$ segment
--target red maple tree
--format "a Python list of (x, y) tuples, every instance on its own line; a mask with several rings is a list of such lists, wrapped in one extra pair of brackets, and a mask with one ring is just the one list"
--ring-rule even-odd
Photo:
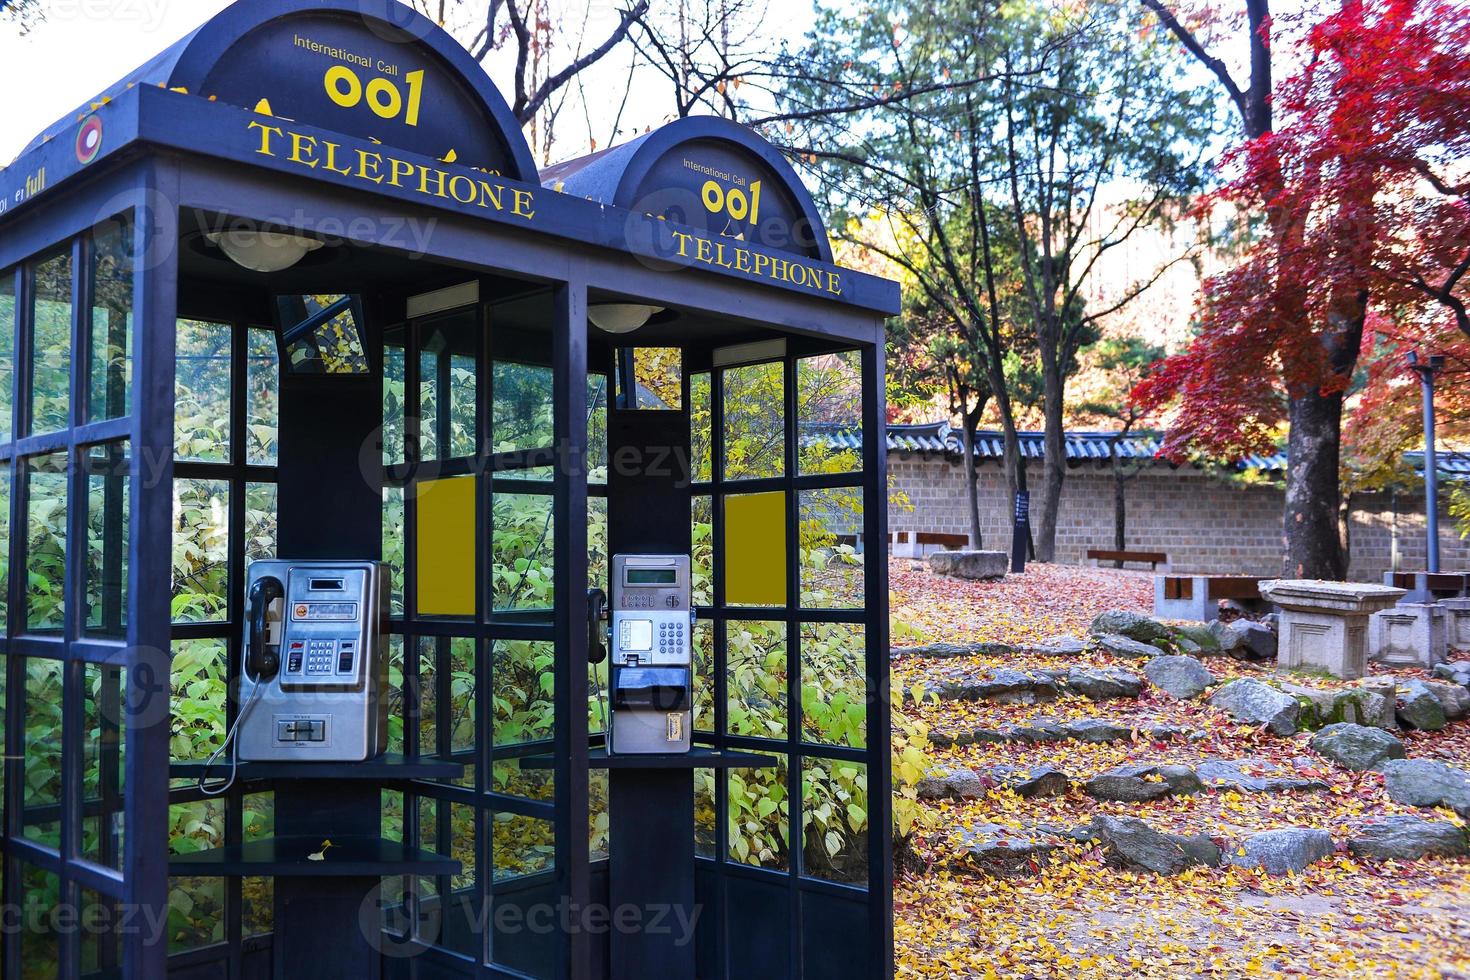
[(1322, 477), (1288, 484), (1287, 521), (1317, 520), (1315, 548), (1290, 556), (1287, 574), (1340, 578), (1346, 569), (1334, 522), (1323, 518), (1337, 513), (1343, 408), (1364, 348), (1378, 349), (1372, 324), (1393, 325), (1398, 336), (1442, 334), (1448, 328), (1470, 333), (1465, 291), (1470, 263), (1470, 71), (1470, 5), (1428, 0), (1350, 0), (1306, 33), (1301, 43), (1301, 70), (1277, 88), (1272, 105), (1276, 128), (1249, 141), (1226, 160), (1233, 178), (1198, 207), (1205, 218), (1227, 208), (1258, 218), (1241, 263), (1206, 282), (1199, 310), (1200, 334), (1185, 351), (1164, 361), (1133, 393), (1141, 407), (1175, 409), (1163, 451), (1177, 459), (1195, 450), (1217, 456), (1273, 449), (1283, 423), (1290, 423), (1292, 467), (1309, 467)]

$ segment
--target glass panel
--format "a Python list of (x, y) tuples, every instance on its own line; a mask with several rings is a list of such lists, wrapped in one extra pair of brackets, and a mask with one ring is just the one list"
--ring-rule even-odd
[(553, 794), (553, 773), (549, 770), (521, 770), (519, 757), (536, 753), (523, 747), (537, 743), (545, 743), (542, 752), (549, 752), (554, 730), (554, 675), (555, 647), (549, 641), (494, 641), (491, 674), (493, 705), (491, 721), (493, 738), (492, 771), (492, 789), (498, 792), (549, 801)]
[(492, 554), (493, 564), (493, 600), (495, 610), (550, 608), (553, 602), (553, 498), (549, 495), (496, 493), (493, 498)]
[(383, 405), (382, 460), (385, 466), (400, 463), (407, 460), (405, 419), (406, 413), (406, 361), (404, 332), (402, 326), (385, 331), (383, 354)]
[(483, 931), (482, 898), (476, 884), (476, 830), (479, 814), (475, 808), (459, 804), (449, 804), (449, 851), (452, 857), (461, 862), (463, 870), (449, 880), (450, 894), (443, 916), (440, 945), (478, 960), (483, 954)]
[(854, 472), (862, 469), (861, 355), (857, 350), (802, 359), (797, 362), (797, 411), (800, 437), (798, 470), (800, 474)]
[(420, 455), (422, 459), (473, 457), (477, 449), (476, 353), (478, 349), (478, 313), (471, 308), (420, 325), (419, 381), (420, 395)]
[(21, 980), (54, 980), (59, 974), (59, 957), (61, 934), (52, 924), (60, 901), (60, 882), (58, 876), (29, 864), (22, 864), (21, 879), (23, 897), (19, 929), (21, 972)]
[(726, 480), (782, 476), (785, 472), (785, 403), (782, 362), (773, 362), (728, 369), (723, 374), (723, 473)]
[[(476, 712), (476, 649), (478, 641), (470, 637), (439, 638), (441, 657), (445, 658), (449, 684), (449, 707), (443, 714), (451, 753), (473, 752), (475, 748)], [(472, 766), (463, 779), (455, 782), (474, 786), (474, 774)]]
[(389, 707), (387, 752), (403, 754), (406, 717), (404, 662), (404, 638), (400, 635), (393, 635), (388, 638)]
[(780, 622), (727, 622), (726, 627), (726, 658), (728, 681), (727, 734), (767, 738), (785, 738), (787, 731), (787, 695), (788, 657), (786, 625)]
[(87, 803), (87, 812), (83, 817), (81, 856), (111, 868), (122, 868), (123, 838), (124, 755), (121, 736), (122, 693), (125, 688), (124, 670), (119, 667), (87, 664), (85, 668), (83, 695), (84, 740), (82, 797)]
[(803, 841), (802, 870), (806, 875), (836, 882), (866, 884), (868, 876), (868, 815), (869, 803), (866, 768), (864, 764), (826, 759), (805, 759), (803, 765)]
[(682, 410), (682, 351), (678, 348), (637, 347), (619, 350), (620, 370), (619, 407), (625, 409)]
[(610, 595), (608, 555), (608, 502), (606, 497), (589, 497), (587, 501), (588, 519), (587, 537), (588, 541), (588, 587), (603, 589), (606, 594)]
[(246, 506), (245, 519), (245, 557), (247, 564), (256, 560), (274, 558), (276, 554), (277, 510), (277, 485), (273, 483), (245, 483)]
[(172, 573), (172, 619), (176, 622), (223, 621), (227, 615), (229, 483), (221, 480), (175, 479), (174, 484), (174, 529)]
[[(243, 877), (241, 885), (243, 934), (247, 937), (271, 933), (273, 926), (273, 879), (266, 877)], [(245, 794), (242, 805), (242, 823), (243, 839), (248, 842), (268, 838), (275, 833), (275, 810), (273, 792)]]
[(177, 324), (176, 347), (175, 449), (176, 459), (224, 462), (230, 460), (231, 348), (231, 327), (227, 324), (181, 319)]
[(392, 616), (402, 616), (404, 611), (404, 538), (405, 517), (404, 492), (401, 487), (384, 486), (383, 490), (382, 559), (389, 567), (390, 577), (390, 611)]
[(258, 465), (276, 465), (279, 419), (279, 358), (275, 332), (264, 328), (252, 327), (247, 330), (246, 372), (247, 386), (246, 459), (248, 463)]
[(477, 477), (471, 475), (421, 481), (415, 486), (416, 544), (415, 567), (417, 614), (468, 617), (476, 614), (478, 582), (476, 558), (477, 524)]
[(715, 703), (716, 691), (714, 681), (714, 623), (708, 620), (695, 620), (692, 633), (693, 679), (693, 724), (696, 731), (711, 732), (715, 730)]
[(490, 945), (491, 962), (530, 977), (547, 978), (555, 975), (556, 951), (560, 934), (557, 928), (547, 928), (549, 881), (555, 868), (552, 824), (546, 820), (503, 813), (492, 813), (489, 825), (493, 879), (492, 887), (494, 914), (489, 919), (493, 932)]
[(692, 498), (691, 560), (691, 601), (696, 606), (713, 606), (713, 566), (714, 560), (712, 512), (712, 498), (707, 495), (697, 495)]
[(8, 463), (0, 463), (0, 634), (3, 634), (8, 625), (9, 615), (8, 597), (9, 593), (10, 527), (11, 505), (11, 475)]
[(41, 658), (25, 658), (25, 686), (23, 710), (24, 745), (23, 766), (23, 835), (52, 848), (59, 847), (62, 771), (62, 740), (63, 668), (59, 661)]
[(711, 429), (712, 416), (711, 397), (711, 376), (707, 371), (691, 375), (690, 384), (691, 468), (693, 479), (697, 482), (709, 482), (712, 478), (712, 452)]
[(172, 644), (171, 676), (170, 681), (171, 703), (170, 758), (179, 761), (203, 761), (222, 744), (225, 734), (228, 664), (227, 641), (221, 638), (175, 640)]
[(778, 765), (770, 768), (728, 770), (727, 791), (727, 828), (730, 859), (739, 863), (776, 870), (789, 869), (790, 805), (787, 790), (788, 756), (774, 755)]
[(64, 624), (65, 553), (67, 537), (67, 494), (66, 453), (55, 453), (30, 459), (27, 464), (27, 525), (26, 560), (27, 582), (27, 628), (32, 631), (60, 631)]
[(502, 361), (496, 361), (493, 366), (493, 388), (492, 431), (495, 452), (499, 453), (552, 446), (554, 439), (552, 397), (552, 373), (550, 368)]
[(16, 270), (0, 270), (0, 443), (10, 442), (12, 438), (12, 419), (14, 400), (14, 370), (16, 315)]
[(607, 769), (588, 769), (589, 791), (589, 861), (594, 862), (608, 859), (610, 855), (609, 774)]
[[(221, 942), (225, 937), (225, 878), (170, 877), (167, 921), (170, 952)], [(221, 846), (224, 841), (225, 803), (220, 800), (206, 800), (172, 805), (169, 810), (169, 846), (171, 854), (189, 854)]]
[(73, 269), (71, 247), (67, 246), (64, 250), (37, 263), (32, 270), (33, 280), (31, 370), (31, 407), (29, 432), (34, 433), (49, 432), (68, 428), (69, 418)]
[(729, 495), (723, 497), (724, 513), (723, 543), (725, 600), (728, 605), (785, 606), (787, 601), (786, 560), (786, 495), (782, 490), (757, 494)]
[(130, 413), (131, 365), (133, 315), (133, 226), (130, 214), (105, 222), (94, 231), (91, 273), (93, 289), (89, 329), (90, 334), (88, 374), (89, 386), (88, 421), (125, 417)]
[(693, 773), (695, 798), (694, 802), (695, 844), (697, 857), (715, 858), (716, 848), (716, 770), (710, 769), (696, 768)]
[(418, 704), (418, 751), (421, 756), (437, 757), (439, 753), (437, 733), (438, 708), (436, 691), (437, 661), (435, 641), (433, 637), (422, 637), (416, 640), (418, 677), (416, 682), (411, 682), (408, 694)]
[(608, 458), (607, 435), (608, 403), (608, 378), (600, 374), (589, 375), (588, 392), (587, 457), (586, 466), (588, 483), (599, 484), (606, 483)]
[(863, 490), (859, 487), (803, 491), (799, 494), (800, 510), (798, 530), (799, 539), (800, 605), (805, 608), (861, 608), (864, 604), (864, 571), (863, 556), (859, 549), (863, 527)]
[(88, 635), (122, 639), (126, 633), (129, 532), (129, 464), (126, 441), (91, 447), (82, 459), (87, 477), (88, 509), (87, 538), (87, 557), (84, 569), (84, 627)]
[(437, 373), (438, 357), (433, 351), (421, 351), (419, 355), (419, 455), (421, 459), (436, 459), (441, 457), (439, 446), (439, 406)]
[(122, 910), (116, 900), (89, 889), (80, 889), (79, 923), (81, 972), (84, 976), (120, 977), (122, 964), (121, 935), (127, 923)]
[(856, 624), (808, 623), (801, 626), (800, 657), (801, 661), (802, 737), (809, 742), (850, 746), (860, 748), (866, 746), (867, 687), (864, 668), (865, 660), (864, 627)]
[(497, 812), (492, 815), (492, 847), (493, 881), (499, 883), (555, 868), (554, 828), (550, 821), (533, 817)]
[(364, 375), (370, 372), (364, 345), (357, 296), (338, 294), (307, 294), (277, 297), (277, 305), (288, 366), (293, 373), (341, 375)]

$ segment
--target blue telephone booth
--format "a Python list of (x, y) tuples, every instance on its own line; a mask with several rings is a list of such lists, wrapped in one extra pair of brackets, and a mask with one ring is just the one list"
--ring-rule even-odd
[(435, 25), (394, 2), (241, 0), (37, 137), (0, 176), (0, 558), (3, 904), (19, 914), (0, 939), (5, 977), (499, 977), (880, 978), (892, 975), (883, 322), (898, 309), (897, 285), (838, 265), (812, 199), (781, 154), (756, 134), (723, 119), (685, 118), (619, 147), (538, 171), (510, 112), (481, 69)]

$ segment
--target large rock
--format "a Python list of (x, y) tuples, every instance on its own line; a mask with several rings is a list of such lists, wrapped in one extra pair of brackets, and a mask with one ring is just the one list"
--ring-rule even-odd
[(1131, 739), (1134, 732), (1133, 728), (1122, 723), (1098, 718), (1087, 718), (1072, 720), (1062, 723), (1061, 728), (1069, 739), (1096, 744), (1103, 744)]
[(1314, 792), (1327, 790), (1329, 785), (1321, 780), (1297, 776), (1291, 771), (1269, 760), (1254, 758), (1235, 760), (1205, 760), (1196, 769), (1196, 775), (1206, 789), (1232, 789), (1240, 792), (1273, 793), (1308, 791)]
[(1143, 667), (1144, 674), (1152, 684), (1175, 698), (1186, 699), (1197, 697), (1215, 683), (1216, 677), (1192, 656), (1156, 656)]
[(1163, 652), (1161, 648), (1148, 643), (1135, 640), (1122, 634), (1103, 634), (1098, 637), (1098, 643), (1104, 650), (1117, 656), (1134, 659), (1148, 659), (1158, 656)]
[(1065, 634), (1059, 634), (1042, 639), (1035, 646), (1036, 652), (1047, 655), (1060, 656), (1073, 656), (1083, 654), (1089, 649), (1089, 645), (1084, 641), (1073, 636)]
[(977, 798), (985, 793), (986, 785), (979, 775), (971, 770), (962, 768), (940, 769), (921, 779), (916, 786), (917, 797), (924, 800), (955, 799), (961, 800)]
[(1221, 860), (1220, 849), (1204, 834), (1188, 837), (1158, 832), (1137, 818), (1101, 816), (1090, 827), (1090, 838), (1098, 842), (1109, 866), (1134, 870), (1147, 870), (1163, 875), (1174, 875), (1194, 866), (1218, 867)]
[[(1359, 694), (1358, 704), (1361, 717), (1358, 723), (1393, 731), (1397, 730), (1396, 708), (1397, 686), (1396, 681), (1390, 677), (1375, 676), (1362, 678), (1355, 683), (1354, 687)], [(1348, 717), (1342, 720), (1353, 720)]]
[(1435, 731), (1444, 728), (1447, 722), (1444, 709), (1435, 693), (1425, 682), (1416, 680), (1400, 686), (1398, 693), (1396, 713), (1400, 724), (1413, 728), (1429, 731)]
[(948, 659), (969, 656), (1013, 656), (1018, 653), (1018, 649), (1008, 644), (995, 642), (952, 643), (946, 642), (936, 643), (890, 649), (890, 654), (892, 658), (905, 657), (932, 659)]
[(965, 873), (978, 873), (996, 877), (1010, 878), (1037, 874), (1059, 846), (1059, 842), (1044, 835), (1024, 832), (991, 824), (983, 824), (964, 829), (961, 834), (959, 851), (951, 863), (953, 870)]
[(1168, 640), (1172, 637), (1169, 627), (1143, 614), (1131, 611), (1119, 610), (1102, 612), (1091, 622), (1090, 631), (1095, 635), (1102, 636), (1112, 634), (1118, 634), (1146, 644), (1151, 643), (1156, 640)]
[(1335, 843), (1327, 832), (1313, 829), (1288, 828), (1262, 832), (1245, 839), (1233, 850), (1227, 851), (1227, 860), (1234, 865), (1251, 868), (1260, 868), (1270, 875), (1283, 875), (1302, 871), (1313, 863), (1330, 857), (1335, 852)]
[(1086, 669), (1073, 667), (1066, 675), (1066, 684), (1069, 689), (1094, 701), (1118, 698), (1137, 698), (1141, 692), (1143, 682), (1137, 675), (1117, 667)]
[(1201, 652), (1207, 654), (1221, 653), (1219, 639), (1208, 625), (1201, 623), (1176, 625), (1171, 627), (1176, 643), (1183, 647), (1186, 640), (1194, 645)]
[(1277, 633), (1266, 625), (1251, 620), (1241, 619), (1230, 623), (1225, 623), (1217, 620), (1210, 623), (1208, 628), (1216, 640), (1221, 651), (1241, 660), (1261, 660), (1275, 657), (1278, 649)]
[(1213, 692), (1208, 699), (1209, 703), (1240, 721), (1255, 725), (1263, 725), (1276, 735), (1289, 736), (1297, 733), (1301, 707), (1296, 699), (1257, 680), (1241, 678), (1224, 685)]
[(1327, 726), (1313, 736), (1310, 743), (1313, 750), (1350, 770), (1359, 771), (1370, 770), (1389, 759), (1405, 759), (1404, 745), (1397, 737), (1379, 728), (1347, 723), (1339, 723)]
[(1424, 682), (1440, 703), (1447, 721), (1453, 722), (1466, 718), (1470, 711), (1470, 691), (1460, 685), (1440, 680), (1430, 680)]
[(1003, 732), (997, 730), (982, 728), (977, 728), (952, 733), (932, 729), (929, 734), (930, 744), (941, 749), (953, 746), (966, 746), (974, 744), (1001, 743), (1008, 740)]
[(1366, 824), (1357, 835), (1348, 841), (1349, 850), (1356, 856), (1382, 860), (1414, 860), (1429, 856), (1456, 856), (1470, 854), (1465, 831), (1447, 822), (1433, 822), (1410, 816), (1392, 816)]
[(931, 570), (938, 574), (970, 580), (990, 580), (1004, 578), (1009, 570), (1009, 555), (1005, 552), (995, 551), (960, 550), (935, 552), (928, 557)]
[(1187, 766), (1175, 765), (1130, 764), (1109, 769), (1087, 781), (1084, 787), (1088, 795), (1098, 799), (1126, 802), (1143, 802), (1175, 795), (1187, 795), (1199, 792), (1203, 788), (1194, 771)]
[(1448, 806), (1463, 818), (1470, 819), (1470, 773), (1439, 761), (1419, 759), (1398, 759), (1383, 763), (1381, 767), (1384, 777), (1385, 788), (1392, 800), (1408, 805), (1421, 807)]
[(940, 700), (958, 700), (962, 701), (989, 700), (1005, 703), (1026, 704), (1057, 699), (1060, 693), (1059, 685), (1050, 675), (1039, 672), (1024, 672), (1008, 668), (1002, 668), (981, 673), (945, 675), (927, 687), (927, 692), (938, 696)]
[(1436, 678), (1446, 680), (1470, 688), (1470, 661), (1457, 661), (1438, 664), (1433, 668), (1432, 675)]
[(1044, 765), (1035, 767), (1015, 767), (1007, 766), (995, 767), (989, 771), (992, 778), (1001, 786), (1026, 799), (1065, 795), (1070, 788), (1071, 780), (1067, 774), (1053, 767)]

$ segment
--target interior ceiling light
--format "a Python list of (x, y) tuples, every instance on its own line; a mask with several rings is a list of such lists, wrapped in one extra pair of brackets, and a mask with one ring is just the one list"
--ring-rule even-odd
[(218, 247), (234, 262), (244, 268), (261, 273), (272, 273), (282, 271), (295, 265), (309, 253), (322, 248), (324, 243), (314, 239), (283, 233), (241, 229), (225, 232), (210, 232), (205, 236), (210, 243)]
[(637, 304), (608, 303), (591, 305), (588, 309), (588, 319), (600, 329), (609, 333), (620, 334), (631, 332), (645, 325), (651, 317), (663, 311), (663, 307)]

